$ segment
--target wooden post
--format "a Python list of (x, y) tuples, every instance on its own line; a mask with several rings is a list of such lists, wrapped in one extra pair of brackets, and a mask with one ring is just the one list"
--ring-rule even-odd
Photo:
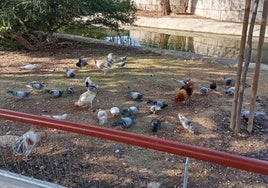
[(232, 111), (231, 116), (230, 127), (233, 131), (237, 132), (240, 131), (240, 125), (237, 126), (236, 123), (237, 113), (237, 109), (238, 97), (239, 93), (238, 93), (240, 85), (241, 75), (244, 57), (245, 48), (247, 32), (248, 25), (249, 19), (250, 10), (251, 0), (246, 0), (245, 6), (244, 19), (242, 31), (240, 46), (240, 48), (237, 65), (237, 72), (235, 84), (235, 91), (233, 100), (232, 105)]
[(263, 6), (263, 10), (261, 23), (259, 39), (258, 45), (257, 56), (253, 81), (251, 89), (252, 89), (252, 93), (250, 105), (250, 111), (248, 123), (248, 127), (247, 128), (248, 132), (252, 132), (253, 128), (254, 120), (254, 114), (256, 97), (258, 86), (259, 77), (261, 62), (262, 55), (262, 51), (265, 35), (266, 26), (268, 10), (268, 0), (265, 0)]

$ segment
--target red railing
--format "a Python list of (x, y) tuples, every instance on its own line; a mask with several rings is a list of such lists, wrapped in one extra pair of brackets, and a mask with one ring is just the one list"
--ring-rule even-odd
[(232, 154), (228, 153), (185, 144), (167, 140), (140, 135), (123, 131), (116, 130), (108, 128), (93, 126), (87, 124), (83, 124), (72, 122), (59, 120), (36, 115), (29, 114), (2, 109), (0, 109), (0, 119), (4, 119), (9, 120), (51, 128), (96, 137), (124, 143), (142, 147), (170, 153), (197, 159), (218, 164), (235, 168), (262, 174), (268, 175), (268, 161), (264, 161), (256, 159)]

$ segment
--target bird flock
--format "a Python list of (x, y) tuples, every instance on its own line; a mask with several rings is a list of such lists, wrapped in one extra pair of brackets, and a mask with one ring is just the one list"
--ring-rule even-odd
[[(140, 111), (140, 106), (136, 104), (121, 110), (118, 106), (111, 106), (109, 113), (114, 117), (120, 117), (116, 122), (111, 123), (112, 127), (116, 127), (127, 128), (133, 126), (137, 115)], [(93, 103), (100, 89), (98, 84), (92, 81), (91, 77), (86, 77), (84, 82), (85, 84), (85, 90), (73, 104), (74, 108), (87, 107), (93, 108)], [(125, 66), (127, 61), (127, 56), (118, 56), (113, 53), (108, 53), (106, 60), (99, 60), (93, 56), (92, 58), (96, 68), (102, 71), (105, 76), (113, 66), (121, 68)], [(56, 98), (62, 96), (65, 92), (69, 94), (73, 94), (77, 91), (75, 86), (68, 86), (65, 91), (58, 89), (45, 89), (46, 85), (44, 82), (27, 84), (26, 88), (34, 90), (44, 90), (44, 93)], [(186, 102), (190, 99), (194, 89), (194, 85), (190, 78), (186, 80), (176, 80), (182, 84), (183, 84), (179, 89), (177, 94), (174, 98), (174, 103), (178, 104), (182, 102)], [(159, 100), (150, 99), (146, 101), (150, 113), (156, 114), (168, 107), (168, 104)], [(194, 132), (194, 123), (181, 114), (178, 114), (178, 118), (182, 126), (191, 132)], [(234, 80), (224, 75), (223, 80), (224, 85), (230, 86), (225, 93), (229, 95), (233, 95), (235, 90), (234, 85), (233, 87)], [(100, 108), (97, 112), (97, 117), (99, 121), (99, 126), (108, 123), (108, 113), (104, 110)], [(31, 93), (30, 91), (18, 90), (9, 90), (6, 92), (20, 98), (26, 98), (30, 97)], [(151, 132), (156, 132), (163, 122), (164, 121), (156, 118), (150, 121)], [(144, 95), (138, 91), (133, 91), (128, 94), (132, 100), (138, 101), (142, 101)], [(84, 60), (84, 56), (80, 56), (74, 65), (80, 69), (89, 65), (89, 63)], [(71, 68), (65, 67), (63, 71), (65, 72), (67, 78), (74, 78), (78, 75)], [(51, 118), (62, 120), (67, 118), (69, 114), (63, 113), (65, 114), (49, 115), (41, 115)], [(36, 68), (36, 64), (30, 64), (20, 67), (20, 70), (32, 70)], [(200, 94), (205, 95), (209, 94), (209, 89), (204, 86), (200, 88)], [(212, 82), (208, 87), (212, 90), (216, 90), (217, 86), (216, 82)]]

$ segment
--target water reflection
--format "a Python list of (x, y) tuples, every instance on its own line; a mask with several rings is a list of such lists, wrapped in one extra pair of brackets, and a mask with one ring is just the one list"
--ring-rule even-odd
[[(106, 41), (110, 41), (119, 44), (135, 46), (144, 46), (154, 48), (159, 48), (163, 49), (190, 52), (207, 56), (224, 58), (229, 59), (236, 59), (239, 53), (240, 41), (240, 36), (229, 36), (209, 34), (204, 34), (188, 32), (170, 31), (162, 32), (165, 30), (156, 30), (160, 32), (154, 32), (150, 29), (138, 28), (131, 28), (126, 35), (126, 31), (123, 36), (117, 35), (111, 35), (105, 38)], [(266, 42), (263, 47), (263, 52), (262, 63), (268, 64), (268, 43)], [(254, 40), (253, 43), (252, 58), (252, 62), (256, 61), (257, 40)]]

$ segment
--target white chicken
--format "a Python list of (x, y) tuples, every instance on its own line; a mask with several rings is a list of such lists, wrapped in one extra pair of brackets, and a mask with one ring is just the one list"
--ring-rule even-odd
[(38, 132), (37, 129), (32, 127), (31, 129), (18, 138), (12, 146), (13, 154), (16, 156), (23, 156), (27, 158), (31, 153), (34, 148), (39, 142), (39, 141), (47, 136), (46, 132)]
[(107, 123), (108, 118), (107, 115), (106, 111), (101, 109), (100, 108), (97, 114), (97, 116), (99, 120), (99, 125), (105, 125), (103, 124)]
[(111, 66), (113, 65), (113, 61), (112, 60), (110, 61), (105, 62), (100, 60), (98, 60), (95, 58), (94, 57), (94, 62), (98, 69), (102, 70), (104, 73), (105, 76), (108, 70), (110, 70)]
[(91, 104), (91, 109), (93, 106), (93, 101), (95, 98), (97, 94), (97, 91), (95, 90), (87, 90), (87, 91), (81, 94), (77, 102), (75, 102), (74, 106), (77, 107), (81, 107), (85, 106), (89, 104)]

